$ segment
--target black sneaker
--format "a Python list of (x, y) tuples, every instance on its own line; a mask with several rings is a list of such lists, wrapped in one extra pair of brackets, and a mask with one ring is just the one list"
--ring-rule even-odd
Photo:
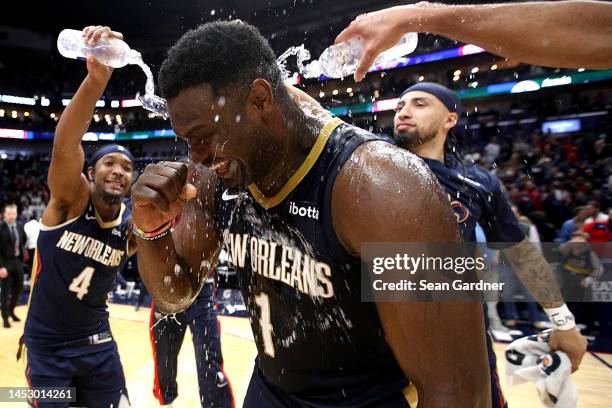
[(6, 328), (10, 328), (11, 326), (8, 320), (9, 319), (4, 319), (3, 322), (3, 327)]
[(11, 315), (12, 320), (15, 322), (20, 322), (21, 320), (21, 319), (17, 317), (13, 312)]

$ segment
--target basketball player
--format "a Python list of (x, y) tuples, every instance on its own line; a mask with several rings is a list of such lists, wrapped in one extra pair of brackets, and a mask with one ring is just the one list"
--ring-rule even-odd
[(178, 365), (178, 356), (188, 325), (191, 332), (195, 351), (201, 407), (206, 408), (233, 408), (234, 404), (231, 386), (223, 368), (223, 361), (221, 349), (220, 332), (214, 293), (214, 279), (210, 277), (192, 304), (184, 311), (167, 318), (153, 303), (151, 307), (150, 330), (155, 372), (153, 394), (162, 406), (170, 406), (178, 395), (178, 385), (176, 381)]
[[(129, 150), (117, 145), (108, 145), (100, 148), (94, 153), (86, 177), (82, 172), (84, 156), (81, 140), (89, 125), (97, 102), (102, 95), (111, 76), (112, 69), (89, 57), (87, 61), (87, 76), (64, 111), (57, 126), (48, 176), (50, 199), (42, 217), (32, 284), (32, 291), (24, 335), (27, 352), (26, 376), (30, 387), (76, 387), (76, 404), (80, 406), (107, 408), (129, 406), (123, 371), (116, 344), (110, 330), (106, 300), (108, 292), (112, 290), (117, 272), (127, 260), (128, 254), (136, 249), (133, 243), (128, 250), (130, 212), (122, 202), (132, 183), (133, 159)], [(96, 26), (83, 29), (83, 40), (94, 44), (103, 36), (107, 38), (122, 38), (121, 34), (110, 31), (107, 27)], [(48, 401), (34, 400), (34, 407), (63, 406)]]
[[(549, 316), (555, 328), (551, 335), (551, 349), (565, 351), (571, 359), (573, 371), (577, 370), (586, 350), (586, 341), (575, 328), (574, 317), (564, 304), (557, 300), (562, 299), (556, 279), (545, 258), (530, 242), (521, 229), (498, 179), (476, 165), (465, 165), (447, 154), (447, 135), (456, 124), (461, 111), (461, 103), (458, 94), (436, 83), (421, 82), (406, 89), (400, 96), (394, 119), (394, 139), (397, 145), (414, 153), (423, 159), (448, 194), (464, 239), (468, 242), (476, 242), (475, 229), (477, 223), (482, 226), (488, 242), (502, 243), (502, 251), (525, 286), (540, 302)], [(505, 403), (497, 378), (495, 355), (489, 337), (487, 337), (494, 407), (503, 407)], [(559, 312), (568, 323), (562, 324), (555, 317)]]
[[(211, 22), (185, 34), (170, 50), (159, 74), (162, 95), (167, 98), (173, 130), (188, 142), (192, 161), (208, 168), (197, 168), (193, 177), (188, 179), (186, 164), (166, 162), (149, 165), (132, 188), (134, 232), (138, 237), (140, 274), (159, 307), (166, 312), (180, 312), (193, 301), (219, 251), (222, 240), (238, 273), (258, 350), (254, 371), (243, 407), (408, 407), (401, 391), (408, 375), (417, 385), (424, 407), (485, 407), (491, 405), (481, 304), (472, 302), (365, 303), (360, 300), (360, 259), (363, 244), (370, 242), (459, 242), (459, 235), (446, 200), (429, 170), (410, 153), (376, 139), (372, 134), (336, 120), (325, 122), (305, 114), (286, 92), (273, 51), (257, 29), (245, 23)], [(169, 225), (179, 213), (182, 219), (171, 234)], [(396, 191), (412, 191), (410, 200)]]
[(360, 82), (379, 54), (397, 43), (405, 32), (433, 33), (466, 43), (475, 44), (495, 54), (530, 64), (554, 67), (604, 69), (612, 67), (612, 33), (610, 29), (612, 18), (612, 3), (604, 1), (557, 1), (553, 2), (532, 2), (505, 4), (449, 5), (424, 2), (394, 7), (360, 15), (336, 38), (336, 44), (357, 36), (364, 41), (364, 52), (353, 78)]

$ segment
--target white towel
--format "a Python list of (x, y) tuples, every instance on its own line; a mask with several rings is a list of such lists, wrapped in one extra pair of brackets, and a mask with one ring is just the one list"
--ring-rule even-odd
[(507, 383), (511, 386), (518, 385), (529, 381), (535, 383), (543, 407), (558, 408), (576, 408), (578, 397), (576, 388), (571, 379), (571, 362), (565, 353), (559, 351), (551, 353), (548, 341), (552, 330), (547, 330), (539, 334), (521, 338), (514, 341), (507, 347), (505, 352), (506, 362), (505, 367)]

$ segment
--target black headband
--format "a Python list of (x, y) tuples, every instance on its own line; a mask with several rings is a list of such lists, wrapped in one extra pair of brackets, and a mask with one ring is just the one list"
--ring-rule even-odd
[(453, 91), (441, 85), (430, 82), (420, 82), (406, 89), (400, 96), (401, 99), (406, 93), (414, 91), (420, 91), (428, 93), (434, 96), (442, 102), (449, 111), (460, 115), (462, 111), (462, 105), (459, 96)]

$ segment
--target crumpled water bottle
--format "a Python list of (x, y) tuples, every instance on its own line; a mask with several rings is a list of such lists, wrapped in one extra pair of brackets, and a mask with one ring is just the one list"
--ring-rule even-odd
[(97, 41), (95, 45), (90, 45), (84, 42), (82, 35), (82, 31), (70, 29), (64, 29), (59, 35), (57, 41), (58, 50), (63, 57), (75, 59), (86, 59), (90, 54), (103, 64), (115, 68), (120, 68), (130, 64), (139, 64), (142, 60), (141, 54), (137, 51), (130, 49), (126, 42), (115, 38), (103, 38)]
[[(358, 65), (360, 59), (363, 53), (363, 46), (361, 40), (355, 37), (345, 42), (326, 48), (321, 55), (318, 60), (312, 62), (305, 66), (302, 74), (307, 78), (317, 78), (322, 74), (330, 78), (342, 78), (354, 73)], [(416, 49), (418, 42), (418, 33), (406, 33), (395, 46), (380, 54), (375, 60), (374, 65), (379, 65), (411, 53)]]

